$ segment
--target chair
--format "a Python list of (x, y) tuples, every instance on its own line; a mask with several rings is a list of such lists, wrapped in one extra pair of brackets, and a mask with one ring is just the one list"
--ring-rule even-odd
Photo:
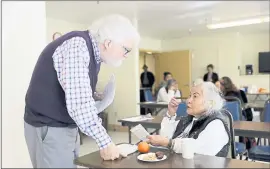
[(263, 114), (262, 117), (263, 115), (263, 122), (270, 122), (270, 99), (268, 99), (265, 103)]
[(225, 117), (225, 119), (228, 125), (228, 127), (230, 131), (230, 135), (231, 139), (229, 148), (229, 152), (227, 157), (230, 158), (231, 158), (235, 159), (236, 157), (235, 141), (234, 131), (233, 126), (233, 119), (231, 113), (227, 110), (224, 109), (221, 111), (222, 113)]
[[(242, 119), (242, 115), (241, 108), (239, 103), (242, 103), (238, 101), (239, 99), (236, 101), (226, 102), (223, 108), (228, 111), (231, 115), (233, 119), (233, 121), (240, 121)], [(246, 147), (247, 146), (243, 143), (239, 142), (235, 142), (235, 147), (236, 155), (239, 155), (241, 160), (242, 158), (243, 155), (248, 153)]]
[(144, 91), (144, 95), (146, 103), (147, 102), (153, 102), (154, 100), (151, 90), (147, 89), (145, 90)]
[(229, 111), (231, 114), (233, 118), (233, 121), (240, 121), (241, 118), (242, 120), (242, 114), (240, 106), (238, 101), (233, 101), (231, 102), (226, 102), (223, 108)]
[(243, 105), (241, 100), (239, 98), (232, 96), (225, 96), (224, 99), (228, 102), (237, 102), (239, 106), (237, 106), (238, 108), (238, 110), (240, 113), (241, 118), (239, 119), (246, 121), (245, 117), (242, 115), (242, 110), (244, 110), (244, 105)]
[(187, 114), (187, 107), (186, 103), (180, 103), (178, 106), (177, 113), (176, 111), (177, 116), (186, 116)]
[[(270, 146), (268, 145), (269, 146), (258, 145), (259, 141), (260, 143), (260, 138), (258, 138), (257, 146), (253, 147), (249, 150), (249, 155), (248, 157), (253, 160), (268, 162), (270, 162)], [(270, 122), (270, 99), (266, 101), (263, 114), (263, 122)]]

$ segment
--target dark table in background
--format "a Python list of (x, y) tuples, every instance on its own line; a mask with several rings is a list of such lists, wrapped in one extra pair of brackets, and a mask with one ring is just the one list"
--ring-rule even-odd
[(238, 136), (252, 137), (261, 138), (270, 138), (270, 123), (265, 122), (261, 122), (243, 121), (237, 121), (233, 124), (235, 135)]
[[(235, 135), (236, 136), (254, 137), (259, 138), (270, 138), (270, 123), (261, 122), (241, 121), (237, 121), (233, 123)], [(163, 117), (158, 116), (154, 116), (154, 119), (150, 120), (140, 121), (134, 122), (122, 120), (118, 120), (122, 125), (123, 126), (128, 126), (129, 128), (129, 143), (131, 143), (131, 133), (130, 131), (131, 127), (135, 126), (139, 124), (140, 124), (146, 128), (149, 128), (160, 129), (161, 125), (161, 120), (162, 122)]]

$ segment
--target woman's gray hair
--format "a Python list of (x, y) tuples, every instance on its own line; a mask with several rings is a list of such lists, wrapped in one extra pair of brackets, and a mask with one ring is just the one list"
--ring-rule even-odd
[(129, 19), (121, 15), (115, 14), (111, 15), (109, 15), (98, 19), (93, 22), (89, 29), (90, 31), (94, 36), (97, 40), (98, 42), (103, 43), (106, 39), (109, 40), (115, 41), (121, 43), (126, 40), (133, 40), (136, 46), (137, 45), (138, 45), (140, 38), (140, 36), (136, 28), (134, 27)]
[(193, 86), (196, 86), (204, 82), (203, 79), (199, 78), (197, 79), (193, 82)]
[(166, 87), (170, 88), (168, 87), (172, 86), (173, 83), (177, 83), (178, 82), (174, 79), (171, 79), (167, 81)]
[(167, 81), (166, 84), (165, 89), (168, 94), (169, 89), (172, 85), (173, 83), (177, 83), (177, 81), (175, 79), (171, 79)]
[(211, 82), (203, 82), (200, 84), (202, 88), (205, 101), (205, 107), (208, 113), (209, 112), (216, 111), (220, 111), (223, 107), (225, 101), (222, 97), (220, 93), (220, 90)]

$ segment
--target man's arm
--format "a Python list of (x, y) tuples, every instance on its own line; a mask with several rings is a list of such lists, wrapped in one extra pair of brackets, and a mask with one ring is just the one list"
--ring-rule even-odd
[(203, 77), (203, 81), (207, 81), (207, 72)]
[(143, 78), (144, 74), (145, 73), (141, 73), (140, 78), (142, 86), (143, 84), (143, 80), (144, 76)]
[(219, 79), (219, 77), (217, 73), (213, 73), (213, 78), (212, 76), (213, 83), (216, 83)]
[(150, 71), (151, 75), (151, 79), (152, 79), (151, 85), (153, 85), (155, 81), (155, 77), (153, 73), (151, 72)]
[(56, 49), (53, 55), (54, 67), (57, 73), (58, 79), (65, 93), (66, 104), (68, 112), (70, 116), (75, 122), (83, 133), (94, 138), (98, 145), (100, 149), (104, 148), (112, 142), (110, 137), (104, 128), (101, 124), (101, 120), (98, 116), (97, 110), (95, 106), (95, 102), (92, 96), (92, 90), (90, 85), (89, 70), (88, 65), (89, 67), (90, 58), (88, 50), (86, 43), (84, 39), (80, 37), (75, 37), (66, 41), (60, 46)]

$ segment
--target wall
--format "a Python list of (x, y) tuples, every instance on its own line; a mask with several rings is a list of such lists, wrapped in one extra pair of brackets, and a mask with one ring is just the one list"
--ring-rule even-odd
[[(139, 47), (141, 50), (148, 51), (160, 52), (162, 50), (161, 41), (162, 40), (155, 39), (144, 37), (143, 37), (140, 42)], [(146, 57), (146, 63), (148, 67), (148, 70), (152, 72), (155, 76), (155, 54), (149, 55), (151, 54), (147, 54)], [(144, 64), (144, 52), (140, 52), (139, 59), (139, 76), (143, 71), (143, 69), (142, 68)], [(156, 83), (156, 81), (154, 85), (158, 84)]]
[(46, 23), (47, 27), (47, 41), (48, 43), (52, 41), (52, 37), (55, 32), (61, 32), (59, 33), (64, 34), (70, 31), (79, 30), (85, 30), (87, 29), (89, 25), (85, 24), (73, 23), (66, 21), (58, 19), (54, 19), (54, 18), (47, 17)]
[(146, 37), (142, 37), (140, 42), (139, 47), (141, 49), (153, 51), (161, 51), (162, 47), (161, 40), (150, 38)]
[(2, 149), (2, 164), (4, 168), (12, 167), (23, 168), (28, 168), (32, 167), (28, 153), (24, 137), (24, 120), (23, 120), (25, 101), (25, 96), (34, 66), (41, 51), (44, 47), (46, 43), (46, 25), (45, 6), (45, 2), (10, 2), (6, 1), (2, 3), (3, 11), (2, 15), (3, 19), (2, 22), (3, 48), (2, 58), (3, 63), (2, 72), (3, 70), (2, 78), (2, 95), (3, 99), (2, 106), (2, 116), (3, 120), (2, 129)]
[(269, 75), (243, 76), (239, 75), (238, 65), (242, 68), (241, 72), (243, 72), (244, 65), (249, 64), (249, 63), (254, 64), (255, 75), (257, 73), (258, 57), (258, 52), (263, 51), (269, 51), (269, 33), (265, 32), (257, 33), (248, 34), (232, 33), (227, 33), (204, 36), (200, 36), (190, 37), (180, 39), (168, 40), (162, 41), (162, 50), (167, 51), (188, 49), (193, 52), (192, 67), (192, 78), (193, 80), (199, 77), (202, 77), (206, 70), (206, 65), (212, 63), (215, 67), (215, 71), (219, 73), (220, 77), (224, 76), (228, 76), (232, 78), (234, 82), (238, 85), (252, 85), (252, 84), (269, 89)]

